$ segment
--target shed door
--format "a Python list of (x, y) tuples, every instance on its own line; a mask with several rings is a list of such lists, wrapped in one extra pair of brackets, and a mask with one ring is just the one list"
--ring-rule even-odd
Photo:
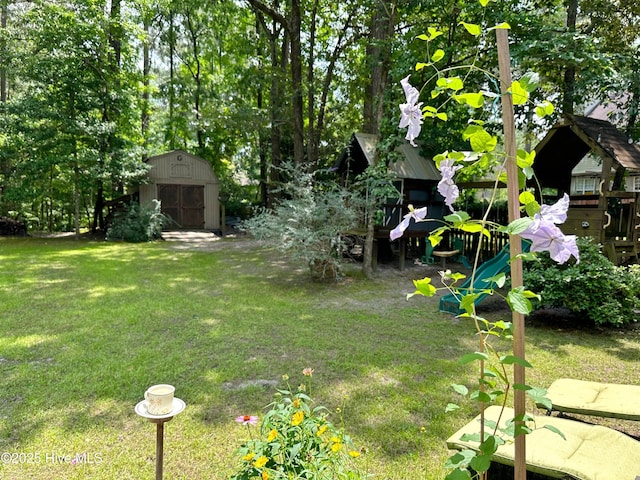
[(164, 214), (168, 216), (176, 223), (178, 228), (189, 228), (204, 229), (204, 186), (198, 185), (158, 184), (158, 198), (161, 202), (161, 209)]

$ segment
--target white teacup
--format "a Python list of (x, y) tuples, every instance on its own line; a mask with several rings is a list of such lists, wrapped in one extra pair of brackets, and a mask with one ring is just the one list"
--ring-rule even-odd
[(149, 414), (156, 415), (165, 415), (173, 410), (173, 402), (175, 387), (167, 384), (158, 384), (148, 388), (144, 395), (145, 399), (147, 402), (147, 410)]

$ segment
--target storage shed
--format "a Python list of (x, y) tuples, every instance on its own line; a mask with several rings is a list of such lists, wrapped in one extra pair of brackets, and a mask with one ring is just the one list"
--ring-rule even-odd
[(173, 220), (173, 224), (168, 228), (221, 230), (219, 197), (220, 184), (209, 162), (204, 159), (191, 154), (182, 150), (176, 150), (151, 157), (146, 161), (149, 166), (148, 183), (139, 186), (140, 205), (147, 205), (154, 199), (160, 200), (162, 212)]

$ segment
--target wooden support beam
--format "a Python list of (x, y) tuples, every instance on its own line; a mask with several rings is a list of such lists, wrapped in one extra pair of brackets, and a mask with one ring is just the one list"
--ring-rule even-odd
[[(507, 91), (512, 84), (508, 35), (508, 31), (504, 29), (496, 29), (501, 96), (504, 139), (505, 144), (507, 180), (507, 191), (509, 218), (510, 222), (520, 218), (518, 171), (516, 160), (516, 146), (515, 125), (512, 96)], [(523, 285), (522, 259), (517, 256), (523, 252), (519, 235), (510, 235), (511, 275), (512, 289)], [(520, 434), (515, 437), (515, 447), (514, 480), (526, 480), (526, 435)], [(512, 320), (514, 328), (513, 343), (513, 351), (515, 356), (524, 360), (525, 354), (524, 315), (513, 311)], [(514, 393), (514, 409), (516, 418), (522, 418), (525, 412), (525, 392), (518, 388)], [(514, 367), (514, 384), (525, 385), (525, 371), (523, 366), (516, 363)]]

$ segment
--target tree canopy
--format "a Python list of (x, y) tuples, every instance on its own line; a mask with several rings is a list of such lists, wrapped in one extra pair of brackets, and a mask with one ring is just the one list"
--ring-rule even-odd
[[(476, 21), (484, 10), (477, 0), (414, 0), (330, 2), (326, 0), (37, 0), (31, 2), (1, 1), (0, 53), (0, 215), (29, 220), (42, 229), (104, 228), (104, 205), (144, 179), (146, 157), (180, 147), (210, 161), (233, 203), (247, 202), (271, 205), (280, 165), (290, 161), (309, 173), (330, 166), (355, 130), (379, 135), (389, 152), (403, 137), (397, 128), (402, 92), (399, 81), (411, 73), (418, 85), (427, 72), (414, 71), (415, 59), (430, 56), (419, 36), (432, 26), (445, 32), (437, 43), (448, 68), (469, 63), (477, 53), (473, 37), (464, 29), (464, 22)], [(640, 96), (640, 35), (634, 26), (640, 23), (640, 6), (632, 0), (597, 1), (571, 0), (493, 1), (483, 21), (488, 25), (506, 21), (511, 25), (512, 63), (519, 75), (531, 70), (539, 72), (546, 96), (557, 100), (556, 115), (601, 101), (617, 104), (617, 116), (611, 119), (638, 141), (638, 104)], [(425, 154), (431, 155), (456, 146), (460, 125), (432, 120), (423, 129)], [(495, 70), (495, 45), (483, 45), (476, 62)], [(465, 83), (485, 87), (491, 77), (476, 74)], [(531, 132), (546, 125), (532, 125), (525, 110), (518, 119)], [(430, 103), (428, 92), (421, 92), (426, 106)], [(465, 105), (448, 105), (452, 109), (463, 109)], [(380, 160), (388, 161), (384, 148)]]

